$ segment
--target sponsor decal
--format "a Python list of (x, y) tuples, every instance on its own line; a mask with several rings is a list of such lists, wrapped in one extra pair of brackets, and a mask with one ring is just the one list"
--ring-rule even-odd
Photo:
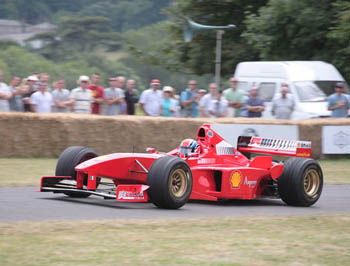
[(233, 188), (239, 188), (241, 181), (242, 177), (240, 172), (238, 171), (236, 171), (232, 173), (230, 180), (232, 187)]
[(119, 191), (118, 196), (118, 200), (143, 200), (144, 198), (144, 194), (143, 192), (139, 192), (123, 191)]
[(94, 180), (94, 176), (90, 176), (90, 180), (93, 181)]
[(210, 129), (207, 133), (207, 135), (210, 139), (211, 138), (213, 137), (213, 133)]
[(298, 148), (311, 148), (311, 142), (298, 142), (297, 147)]
[(296, 156), (299, 157), (308, 157), (311, 155), (308, 153), (297, 153)]
[(349, 135), (342, 131), (339, 132), (333, 135), (333, 141), (334, 145), (341, 149), (342, 149), (348, 145), (349, 145), (349, 141), (350, 137)]
[(258, 181), (249, 181), (246, 176), (245, 179), (244, 184), (249, 186), (249, 188), (254, 188), (256, 186), (257, 182)]
[(296, 156), (299, 157), (311, 157), (311, 148), (297, 148), (296, 151)]
[(212, 164), (216, 163), (216, 159), (214, 158), (202, 158), (204, 159), (199, 159), (198, 162), (198, 164)]
[(261, 138), (259, 138), (253, 137), (251, 140), (251, 144), (255, 144), (260, 145), (261, 143)]

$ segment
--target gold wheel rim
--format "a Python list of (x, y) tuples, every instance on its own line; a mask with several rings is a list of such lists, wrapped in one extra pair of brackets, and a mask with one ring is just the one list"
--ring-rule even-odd
[(177, 169), (173, 171), (170, 177), (169, 184), (169, 188), (172, 194), (176, 197), (181, 197), (185, 194), (188, 183), (187, 178), (186, 172), (182, 169)]
[(304, 177), (304, 190), (306, 194), (310, 197), (311, 197), (315, 196), (318, 192), (320, 184), (320, 177), (318, 171), (317, 171), (314, 169), (308, 169), (305, 174)]

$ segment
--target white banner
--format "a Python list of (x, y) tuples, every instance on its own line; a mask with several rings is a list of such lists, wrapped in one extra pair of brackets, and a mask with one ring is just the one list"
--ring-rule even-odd
[(245, 124), (211, 124), (212, 129), (215, 131), (227, 141), (235, 147), (237, 146), (237, 142), (238, 136), (249, 136), (266, 137), (273, 138), (294, 140), (298, 140), (299, 135), (298, 126), (294, 125), (267, 125)]
[(323, 126), (322, 129), (322, 153), (325, 154), (350, 154), (350, 126)]

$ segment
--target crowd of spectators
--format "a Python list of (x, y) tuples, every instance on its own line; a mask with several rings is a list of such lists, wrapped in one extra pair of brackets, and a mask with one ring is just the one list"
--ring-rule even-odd
[[(180, 95), (176, 95), (176, 90), (170, 86), (161, 87), (160, 79), (151, 79), (150, 88), (142, 92), (138, 98), (135, 80), (127, 79), (121, 75), (108, 78), (109, 85), (107, 89), (100, 85), (101, 77), (97, 72), (90, 77), (85, 75), (80, 76), (77, 81), (77, 87), (71, 90), (67, 90), (64, 78), (60, 78), (51, 83), (49, 73), (35, 73), (24, 79), (16, 76), (12, 77), (8, 85), (3, 82), (3, 74), (0, 70), (0, 112), (28, 112), (47, 113), (52, 112), (63, 113), (72, 112), (82, 114), (92, 114), (113, 116), (118, 115), (134, 115), (136, 110), (135, 106), (138, 102), (145, 116), (186, 117), (261, 117), (265, 109), (265, 103), (263, 98), (259, 96), (259, 91), (258, 87), (252, 87), (247, 95), (237, 88), (238, 81), (235, 77), (230, 78), (230, 87), (224, 90), (219, 90), (216, 83), (210, 83), (207, 90), (197, 88), (197, 80), (189, 80), (187, 88), (181, 91)], [(295, 107), (295, 101), (288, 92), (288, 84), (282, 84), (279, 96), (272, 99), (272, 115), (278, 119), (290, 119)], [(348, 97), (344, 95), (344, 87), (343, 83), (336, 83), (335, 94), (329, 95), (328, 108), (331, 112), (331, 117), (346, 117), (350, 106)]]

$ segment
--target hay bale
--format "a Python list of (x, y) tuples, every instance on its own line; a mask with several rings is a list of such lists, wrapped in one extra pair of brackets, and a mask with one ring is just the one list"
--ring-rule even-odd
[(195, 118), (174, 118), (127, 116), (116, 116), (112, 117), (92, 115), (61, 114), (5, 113), (0, 113), (0, 130), (1, 142), (0, 157), (19, 156), (23, 157), (44, 156), (49, 157), (58, 156), (66, 147), (78, 145), (91, 147), (101, 154), (117, 152), (144, 152), (147, 147), (153, 147), (161, 151), (168, 151), (178, 146), (181, 141), (186, 138), (195, 138), (197, 130), (202, 124), (218, 123), (231, 124), (297, 125), (299, 126), (299, 139), (304, 140), (311, 140), (313, 144), (313, 156), (316, 158), (320, 157), (322, 149), (321, 144), (321, 125), (350, 125), (350, 119), (323, 119), (300, 121), (287, 121), (246, 118), (221, 118), (217, 119)]

